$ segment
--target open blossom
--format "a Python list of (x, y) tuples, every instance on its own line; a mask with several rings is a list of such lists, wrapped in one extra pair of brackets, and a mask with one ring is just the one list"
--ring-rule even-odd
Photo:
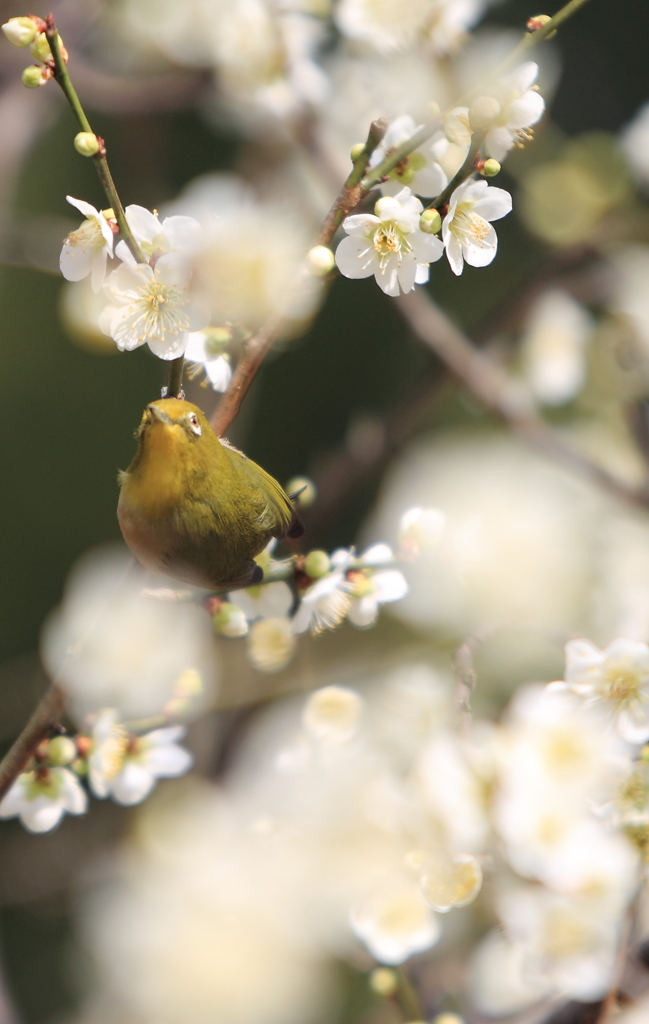
[(100, 318), (100, 330), (114, 339), (119, 349), (131, 351), (146, 343), (156, 355), (163, 359), (171, 360), (184, 353), (190, 332), (199, 330), (205, 326), (209, 318), (208, 310), (189, 292), (191, 269), (188, 261), (180, 254), (168, 253), (158, 259), (154, 269), (146, 264), (125, 263), (112, 272), (104, 288), (112, 302), (104, 310)]
[(363, 712), (364, 702), (359, 693), (351, 688), (331, 685), (315, 690), (306, 701), (302, 716), (303, 726), (309, 734), (317, 739), (330, 742), (342, 742), (352, 737), (357, 730), (359, 720)]
[(442, 230), (446, 253), (452, 270), (457, 276), (462, 273), (464, 261), (475, 267), (487, 266), (494, 259), (497, 249), (497, 235), (490, 222), (501, 218), (511, 211), (512, 203), (510, 194), (501, 189), (489, 186), (485, 180), (469, 179), (458, 187), (451, 196), (447, 215), (444, 220)]
[(94, 747), (89, 760), (90, 783), (95, 795), (101, 798), (109, 796), (118, 804), (129, 806), (139, 803), (147, 797), (155, 786), (158, 778), (178, 777), (188, 771), (193, 762), (192, 755), (176, 742), (184, 736), (185, 730), (181, 725), (158, 729), (141, 736), (129, 736), (117, 722), (116, 712), (109, 708), (101, 714), (93, 732)]
[(288, 664), (292, 657), (295, 649), (296, 641), (292, 627), (291, 620), (284, 616), (279, 616), (260, 619), (252, 624), (248, 639), (248, 657), (253, 666), (260, 671), (271, 673), (281, 670)]
[(588, 703), (600, 709), (615, 720), (618, 733), (627, 741), (633, 743), (642, 743), (649, 739), (649, 645), (620, 637), (602, 651), (586, 639), (571, 640), (566, 646), (565, 687), (586, 698)]
[(366, 945), (371, 953), (379, 962), (394, 965), (402, 963), (412, 954), (430, 948), (439, 939), (440, 929), (438, 922), (426, 903), (418, 886), (406, 883), (399, 883), (379, 889), (354, 908), (350, 916), (352, 930)]
[(352, 585), (347, 578), (347, 571), (353, 559), (353, 551), (340, 549), (332, 554), (330, 562), (332, 571), (323, 576), (307, 589), (301, 597), (301, 603), (292, 621), (292, 633), (301, 634), (309, 630), (314, 636), (326, 629), (333, 629), (340, 624), (349, 610)]
[(349, 278), (364, 278), (374, 275), (377, 282), (386, 294), (394, 296), (411, 291), (416, 283), (421, 284), (428, 280), (428, 265), (441, 257), (443, 250), (442, 242), (435, 236), (421, 232), (418, 220), (424, 207), (406, 186), (394, 197), (384, 196), (375, 205), (375, 214), (357, 214), (346, 218), (342, 225), (348, 236), (341, 241), (336, 251), (336, 262), (341, 272)]
[(31, 771), (20, 774), (0, 803), (0, 819), (19, 817), (25, 828), (32, 832), (39, 833), (50, 831), (57, 826), (66, 812), (75, 815), (85, 814), (87, 806), (87, 797), (79, 781), (71, 770), (61, 767), (51, 767), (36, 771)]
[[(171, 252), (187, 256), (191, 255), (200, 244), (202, 231), (200, 224), (192, 217), (178, 215), (166, 218), (162, 223), (153, 212), (137, 205), (131, 205), (125, 208), (126, 220), (136, 241), (147, 258), (164, 255)], [(124, 262), (136, 265), (136, 261), (125, 241), (121, 240), (116, 246), (115, 255)]]
[(69, 234), (64, 242), (60, 257), (60, 270), (66, 280), (76, 282), (90, 275), (92, 288), (96, 294), (100, 291), (105, 277), (107, 257), (113, 255), (113, 233), (103, 212), (97, 210), (90, 203), (67, 196), (66, 200), (86, 217), (79, 228)]
[(349, 573), (348, 578), (352, 586), (350, 593), (351, 599), (347, 617), (354, 625), (360, 628), (366, 628), (372, 626), (377, 620), (380, 604), (401, 600), (409, 590), (406, 581), (401, 571), (391, 569), (375, 572), (365, 570)]
[[(214, 338), (214, 333), (208, 329), (204, 331), (190, 332), (184, 358), (189, 362), (195, 364), (197, 370), (202, 366), (213, 389), (218, 392), (226, 392), (232, 375), (232, 370), (229, 356), (223, 350), (223, 343), (218, 337)], [(194, 375), (193, 371), (190, 376)]]
[[(437, 196), (443, 189), (448, 181), (446, 175), (436, 160), (431, 148), (432, 144), (430, 139), (420, 147), (404, 157), (388, 175), (388, 180), (380, 184), (383, 195), (396, 196), (404, 186), (410, 187), (413, 194), (429, 198)], [(417, 125), (410, 115), (402, 115), (391, 122), (381, 143), (375, 150), (370, 161), (370, 167), (374, 167), (381, 163), (392, 151), (412, 136), (417, 130)]]
[(536, 89), (532, 88), (536, 80), (539, 69), (535, 62), (527, 62), (503, 78), (493, 95), (495, 100), (494, 115), (485, 138), (485, 148), (490, 157), (502, 161), (510, 149), (519, 142), (525, 141), (530, 137), (528, 129), (539, 121), (545, 110), (545, 101)]

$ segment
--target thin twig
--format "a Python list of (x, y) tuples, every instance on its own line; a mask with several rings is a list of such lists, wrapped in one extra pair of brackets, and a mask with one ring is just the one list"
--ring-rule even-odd
[(419, 289), (397, 299), (398, 306), (417, 337), (424, 342), (487, 407), (497, 413), (518, 433), (540, 450), (590, 480), (617, 497), (645, 508), (649, 508), (649, 484), (634, 485), (616, 476), (567, 445), (540, 416), (530, 398), (521, 387), (470, 342), (423, 291)]
[(64, 695), (59, 686), (52, 683), (40, 701), (22, 732), (0, 763), (0, 799), (2, 799), (18, 775), (26, 766), (41, 742), (58, 729), (64, 708)]

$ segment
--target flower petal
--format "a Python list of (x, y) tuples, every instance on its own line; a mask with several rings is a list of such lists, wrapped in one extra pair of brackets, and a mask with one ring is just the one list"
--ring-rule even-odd
[(379, 608), (379, 604), (375, 594), (370, 594), (360, 598), (353, 598), (346, 617), (358, 628), (367, 628), (373, 625), (377, 620)]
[(408, 293), (415, 287), (415, 283), (418, 266), (415, 256), (411, 253), (404, 257), (398, 269), (398, 280), (403, 292)]
[(165, 219), (162, 225), (162, 232), (168, 240), (173, 251), (187, 255), (195, 251), (200, 242), (202, 233), (201, 225), (194, 218), (185, 216), (173, 216)]
[(158, 218), (147, 209), (137, 205), (131, 205), (125, 208), (126, 220), (131, 230), (137, 241), (152, 242), (156, 236), (162, 233), (162, 226)]
[(61, 272), (64, 278), (71, 282), (78, 282), (88, 276), (92, 269), (93, 264), (92, 259), (92, 255), (88, 249), (66, 243), (64, 243), (60, 256), (59, 264)]
[(92, 259), (91, 276), (91, 286), (94, 293), (98, 294), (101, 290), (105, 278), (106, 272), (107, 253), (105, 248)]
[(168, 778), (180, 776), (189, 770), (193, 763), (193, 757), (189, 751), (175, 744), (168, 744), (163, 746), (153, 748), (148, 752), (147, 761), (147, 768), (158, 778)]
[(147, 797), (154, 787), (156, 782), (154, 775), (144, 767), (129, 760), (113, 782), (111, 795), (116, 802), (123, 806), (131, 806), (139, 803)]
[(535, 124), (540, 120), (545, 110), (545, 102), (540, 93), (530, 89), (522, 96), (510, 104), (507, 119), (507, 127), (515, 129), (523, 129)]
[(87, 218), (94, 217), (98, 217), (99, 211), (92, 205), (82, 200), (80, 200), (68, 195), (66, 198), (67, 201)]
[(176, 287), (184, 290), (189, 286), (192, 270), (191, 265), (187, 258), (177, 253), (167, 253), (157, 260), (155, 268), (155, 277), (160, 280), (169, 287)]
[(474, 203), (473, 212), (478, 214), (486, 220), (490, 222), (501, 218), (508, 214), (512, 209), (512, 196), (505, 190), (493, 187), (489, 187), (485, 196), (479, 199)]
[(352, 279), (359, 279), (371, 276), (378, 267), (378, 260), (374, 248), (365, 237), (359, 237), (355, 235), (350, 235), (341, 240), (336, 250), (335, 256), (336, 264), (343, 275)]
[(463, 252), (462, 247), (458, 239), (453, 234), (449, 234), (446, 243), (446, 253), (449, 264), (453, 272), (457, 276), (461, 276), (463, 269)]
[(378, 217), (370, 214), (358, 214), (347, 217), (343, 222), (343, 229), (349, 234), (367, 236), (380, 222)]

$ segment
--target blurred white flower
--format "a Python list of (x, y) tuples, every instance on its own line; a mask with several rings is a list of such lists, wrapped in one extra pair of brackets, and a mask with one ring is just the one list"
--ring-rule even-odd
[(293, 595), (287, 583), (283, 581), (278, 581), (231, 592), (228, 596), (242, 611), (249, 623), (261, 618), (282, 618), (287, 616), (293, 604)]
[(260, 619), (254, 622), (250, 628), (248, 636), (247, 656), (254, 667), (261, 671), (268, 672), (275, 672), (284, 668), (292, 658), (295, 649), (296, 641), (291, 620), (284, 616), (277, 616)]
[(142, 583), (149, 578), (138, 572), (123, 554), (99, 549), (83, 557), (73, 569), (67, 582), (62, 603), (46, 620), (41, 639), (41, 654), (51, 677), (59, 679), (67, 694), (71, 713), (79, 720), (103, 707), (115, 708), (120, 720), (158, 715), (169, 700), (176, 699), (178, 684), (190, 668), (202, 680), (203, 691), (191, 709), (197, 714), (212, 696), (216, 673), (215, 648), (210, 619), (202, 609), (191, 603), (159, 600), (143, 593)]
[(484, 0), (410, 0), (406, 3), (394, 4), (387, 0), (339, 0), (336, 15), (337, 25), (343, 34), (370, 44), (381, 53), (410, 48), (419, 42), (429, 42), (436, 53), (445, 54), (457, 48), (484, 8)]
[[(469, 118), (469, 109), (464, 106), (452, 108), (444, 117), (443, 124), (443, 133), (448, 143), (467, 153), (471, 142), (473, 131)], [(434, 142), (440, 141), (433, 135)]]
[(455, 907), (459, 908), (468, 905), (476, 898), (482, 887), (483, 874), (479, 861), (470, 854), (458, 854), (451, 859), (437, 858), (424, 864), (420, 878), (421, 889), (427, 902), (437, 912), (446, 913)]
[(510, 149), (520, 141), (526, 141), (529, 137), (528, 129), (539, 121), (545, 110), (545, 101), (536, 89), (532, 88), (538, 76), (539, 68), (535, 62), (526, 62), (503, 78), (491, 94), (497, 102), (499, 108), (490, 121), (484, 144), (488, 155), (499, 161), (503, 160)]
[(229, 174), (212, 174), (202, 176), (191, 183), (172, 205), (173, 212), (191, 215), (203, 226), (203, 246), (193, 259), (197, 287), (203, 289), (212, 306), (212, 322), (233, 324), (251, 332), (257, 331), (271, 314), (281, 311), (287, 320), (282, 329), (282, 338), (292, 337), (301, 330), (316, 310), (322, 295), (323, 282), (301, 266), (304, 255), (312, 244), (311, 225), (307, 217), (296, 215), (295, 206), (270, 199), (259, 200), (243, 180)]
[(419, 556), (422, 551), (431, 551), (439, 543), (445, 527), (446, 520), (444, 515), (439, 509), (415, 507), (404, 512), (400, 520), (399, 537), (399, 557), (409, 561)]
[(302, 715), (302, 722), (306, 731), (315, 738), (329, 742), (344, 742), (356, 733), (359, 720), (363, 711), (363, 700), (357, 692), (347, 687), (327, 686), (317, 690), (309, 696), (305, 704)]
[[(388, 180), (381, 183), (381, 190), (384, 195), (397, 196), (404, 186), (410, 187), (412, 194), (430, 198), (436, 196), (443, 190), (448, 180), (443, 170), (435, 160), (430, 140), (402, 159), (388, 175)], [(370, 168), (375, 167), (398, 146), (415, 134), (417, 126), (413, 118), (407, 114), (394, 119), (390, 124), (381, 143), (375, 150), (370, 160)]]
[(292, 631), (296, 634), (301, 634), (309, 630), (314, 636), (326, 629), (333, 629), (342, 622), (350, 608), (352, 584), (347, 578), (347, 571), (353, 558), (352, 552), (341, 549), (332, 555), (331, 562), (333, 571), (320, 578), (301, 595), (300, 604), (292, 621)]
[(215, 341), (209, 329), (202, 331), (189, 333), (185, 354), (186, 361), (204, 369), (213, 389), (218, 392), (226, 392), (232, 376), (232, 370), (229, 356), (223, 350), (223, 344), (220, 339)]
[(67, 768), (59, 767), (49, 767), (23, 773), (19, 775), (0, 803), (0, 819), (19, 817), (22, 823), (29, 832), (40, 833), (50, 831), (58, 825), (65, 813), (77, 815), (84, 814), (87, 808), (87, 796), (75, 774)]
[(417, 283), (422, 284), (428, 280), (428, 264), (440, 258), (443, 252), (442, 242), (434, 235), (426, 234), (419, 229), (419, 218), (424, 206), (412, 195), (409, 188), (403, 188), (395, 197), (385, 196), (376, 203), (375, 215), (357, 214), (346, 218), (342, 225), (348, 236), (341, 241), (336, 250), (336, 262), (343, 275), (352, 278), (365, 278), (374, 275), (378, 284), (386, 294), (394, 296), (411, 291)]
[(145, 344), (161, 359), (172, 360), (184, 353), (190, 332), (198, 330), (206, 325), (210, 315), (204, 304), (190, 293), (191, 267), (186, 258), (174, 253), (168, 253), (158, 259), (154, 270), (146, 264), (124, 263), (110, 274), (104, 289), (111, 302), (100, 316), (100, 329), (114, 340), (120, 350), (131, 351)]
[(511, 195), (505, 191), (488, 185), (486, 181), (469, 179), (454, 191), (449, 202), (449, 209), (442, 226), (442, 233), (447, 256), (452, 270), (457, 276), (462, 273), (464, 260), (473, 267), (483, 267), (492, 262), (497, 251), (497, 235), (490, 223), (508, 214), (512, 208)]
[(86, 218), (79, 228), (69, 234), (65, 240), (60, 257), (60, 267), (62, 275), (69, 281), (76, 282), (90, 276), (92, 289), (96, 294), (100, 291), (105, 277), (107, 257), (113, 255), (113, 233), (103, 212), (98, 211), (90, 203), (67, 196), (67, 201), (81, 212)]
[(623, 248), (614, 254), (611, 261), (614, 269), (614, 278), (612, 294), (608, 304), (612, 311), (622, 315), (630, 325), (639, 342), (645, 358), (649, 355), (649, 246), (639, 245), (631, 245)]
[(631, 121), (623, 130), (620, 137), (621, 145), (633, 173), (638, 182), (643, 185), (649, 184), (649, 103), (645, 103), (638, 110)]
[(473, 1002), (479, 1010), (495, 1018), (506, 1017), (517, 1013), (536, 1003), (546, 996), (551, 987), (548, 981), (538, 977), (530, 977), (526, 969), (526, 947), (521, 943), (508, 939), (498, 927), (490, 931), (473, 952), (470, 965), (469, 988)]
[(408, 593), (408, 586), (402, 573), (397, 570), (386, 570), (372, 573), (366, 570), (348, 572), (347, 579), (351, 586), (349, 593), (350, 601), (347, 617), (357, 628), (368, 628), (376, 622), (381, 604), (394, 602), (402, 599)]
[[(195, 252), (201, 241), (201, 227), (194, 218), (183, 216), (168, 217), (161, 223), (158, 216), (145, 208), (135, 205), (131, 205), (125, 208), (126, 220), (137, 243), (147, 258), (158, 258), (171, 252), (189, 257)], [(115, 254), (120, 260), (134, 266), (138, 263), (123, 239), (115, 248)]]
[(413, 787), (429, 813), (434, 817), (443, 836), (445, 848), (453, 856), (479, 852), (483, 848), (488, 830), (488, 823), (483, 783), (471, 765), (457, 735), (449, 729), (444, 729), (439, 723), (419, 752), (414, 768)]
[(245, 637), (249, 632), (247, 619), (243, 610), (236, 604), (229, 601), (215, 600), (212, 610), (212, 620), (217, 633), (232, 638)]
[(602, 710), (606, 716), (615, 720), (618, 733), (630, 743), (644, 743), (649, 737), (649, 648), (643, 643), (622, 638), (614, 641), (602, 651), (589, 641), (582, 639), (569, 641), (566, 647), (565, 685), (573, 692), (586, 698), (587, 704)]
[(382, 887), (359, 903), (351, 912), (350, 919), (353, 931), (366, 945), (372, 955), (381, 963), (393, 965), (402, 963), (413, 954), (429, 948), (436, 943), (440, 935), (440, 926), (424, 899), (420, 890), (415, 884), (398, 883)]
[(96, 717), (91, 736), (92, 745), (88, 757), (88, 775), (90, 787), (96, 797), (103, 798), (109, 796), (111, 784), (122, 769), (128, 743), (127, 731), (119, 724), (117, 712), (113, 709), (104, 709)]
[(540, 402), (550, 405), (560, 405), (569, 401), (577, 395), (583, 386), (586, 374), (585, 347), (592, 329), (591, 319), (583, 307), (566, 292), (560, 289), (551, 289), (543, 294), (535, 303), (528, 318), (521, 348), (524, 373), (534, 395)]

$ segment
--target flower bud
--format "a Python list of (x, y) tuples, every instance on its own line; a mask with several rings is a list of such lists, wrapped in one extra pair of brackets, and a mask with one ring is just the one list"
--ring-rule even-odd
[(433, 1020), (432, 1024), (464, 1024), (464, 1019), (457, 1014), (448, 1012), (444, 1012), (436, 1016)]
[(439, 213), (436, 209), (432, 208), (424, 210), (420, 217), (419, 225), (421, 230), (425, 233), (435, 234), (441, 229), (442, 223), (441, 217)]
[(324, 550), (313, 550), (306, 556), (304, 566), (305, 571), (309, 577), (316, 579), (326, 575), (330, 568), (330, 562), (329, 555)]
[(480, 129), (489, 126), (497, 117), (501, 111), (500, 103), (493, 97), (489, 96), (480, 96), (473, 101), (469, 108), (469, 120), (473, 129)]
[(248, 625), (243, 611), (237, 606), (229, 602), (222, 602), (213, 617), (214, 626), (218, 634), (230, 637), (239, 637), (247, 635), (248, 631)]
[(23, 84), (29, 88), (35, 88), (43, 85), (48, 81), (51, 76), (46, 73), (46, 69), (36, 65), (31, 65), (24, 69), (21, 76)]
[(46, 33), (40, 31), (36, 36), (30, 45), (30, 52), (35, 59), (44, 63), (52, 59), (52, 54)]
[(335, 265), (335, 258), (333, 252), (327, 246), (319, 245), (310, 249), (306, 256), (306, 260), (309, 270), (316, 276), (324, 276), (330, 272)]
[[(527, 23), (527, 28), (528, 32), (535, 32), (552, 20), (550, 16), (542, 14), (530, 18)], [(549, 34), (548, 39), (556, 34), (556, 30)]]
[(315, 485), (311, 479), (303, 476), (297, 476), (290, 479), (286, 485), (286, 493), (290, 495), (300, 492), (299, 497), (299, 505), (302, 510), (311, 507), (315, 502), (317, 495), (317, 491)]
[(80, 776), (85, 776), (88, 771), (88, 766), (86, 761), (81, 758), (77, 758), (72, 762), (71, 767), (74, 772)]
[(100, 147), (96, 134), (89, 132), (78, 132), (74, 139), (74, 145), (77, 152), (86, 157), (92, 157), (98, 153)]
[(501, 164), (493, 158), (490, 158), (485, 161), (481, 171), (482, 174), (487, 177), (492, 177), (497, 175), (501, 169)]
[(68, 765), (76, 759), (77, 755), (77, 751), (75, 743), (68, 736), (63, 735), (52, 738), (48, 743), (46, 753), (47, 759), (51, 765), (58, 766)]
[(376, 203), (374, 209), (375, 215), (380, 217), (382, 213), (387, 209), (394, 208), (394, 198), (387, 196), (382, 196)]
[(10, 19), (2, 25), (2, 29), (8, 41), (16, 47), (21, 48), (30, 45), (34, 40), (39, 30), (36, 21), (30, 17), (15, 17)]
[(353, 163), (355, 163), (361, 155), (365, 149), (365, 144), (361, 142), (355, 144), (352, 148), (350, 152), (350, 157)]
[(381, 996), (388, 998), (395, 994), (398, 988), (398, 977), (395, 971), (391, 968), (381, 967), (373, 970), (369, 977), (369, 984), (372, 991)]

